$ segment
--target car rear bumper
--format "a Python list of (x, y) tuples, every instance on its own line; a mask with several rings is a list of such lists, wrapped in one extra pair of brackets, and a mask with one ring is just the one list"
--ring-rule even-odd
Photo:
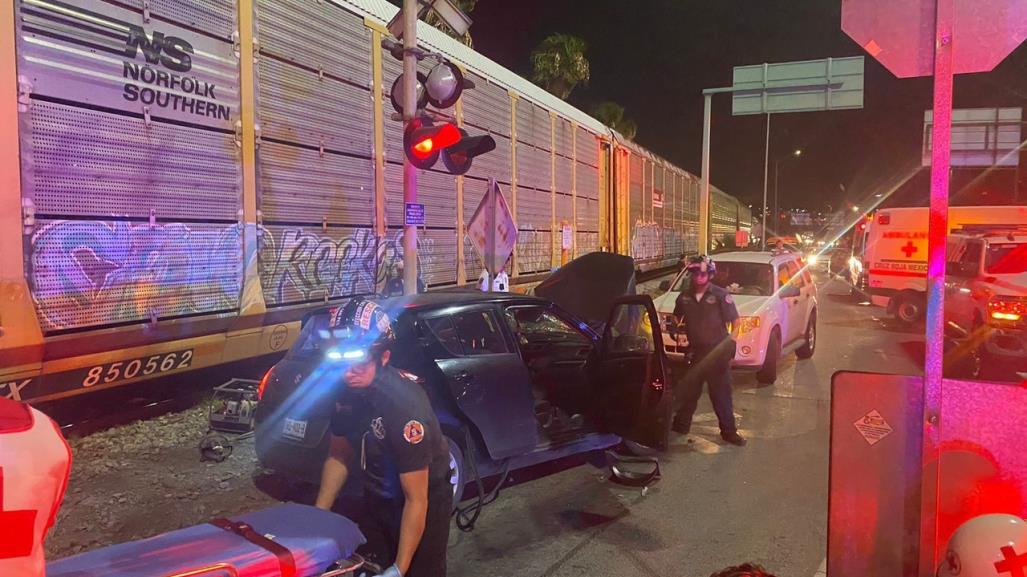
[(319, 483), (323, 466), (328, 453), (329, 437), (326, 433), (316, 446), (309, 447), (282, 440), (279, 436), (258, 427), (255, 439), (255, 444), (257, 459), (262, 467), (273, 470), (293, 480), (311, 483)]

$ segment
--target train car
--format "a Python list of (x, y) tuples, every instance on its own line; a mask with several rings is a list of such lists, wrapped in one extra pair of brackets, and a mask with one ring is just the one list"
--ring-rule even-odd
[(736, 198), (711, 185), (710, 195), (711, 199), (710, 236), (713, 251), (719, 251), (743, 248), (748, 245), (752, 230), (752, 220), (751, 209)]
[[(0, 111), (0, 246), (0, 394), (16, 399), (50, 400), (208, 366), (284, 353), (298, 334), (299, 320), (313, 307), (379, 291), (402, 254), (402, 124), (393, 121), (388, 92), (402, 65), (380, 46), (396, 8), (379, 0), (228, 0), (128, 3), (111, 0), (65, 0), (61, 3), (20, 2), (0, 17), (0, 89), (17, 97)], [(496, 178), (513, 207), (520, 235), (512, 264), (514, 283), (539, 279), (566, 259), (601, 249), (632, 255), (643, 269), (658, 268), (697, 248), (699, 180), (626, 140), (584, 113), (429, 26), (420, 25), (419, 44), (458, 63), (475, 85), (453, 108), (437, 111), (496, 139), (496, 150), (479, 158), (465, 177), (430, 169), (419, 173), (419, 199), (427, 208), (418, 243), (419, 271), (431, 290), (476, 280), (482, 265), (463, 233), (491, 178)], [(570, 249), (563, 247), (564, 227), (572, 228)]]
[(639, 269), (645, 271), (662, 268), (675, 264), (682, 254), (698, 252), (699, 212), (699, 181), (693, 176), (637, 145), (615, 135), (613, 188), (614, 222), (613, 232), (616, 252), (634, 257)]

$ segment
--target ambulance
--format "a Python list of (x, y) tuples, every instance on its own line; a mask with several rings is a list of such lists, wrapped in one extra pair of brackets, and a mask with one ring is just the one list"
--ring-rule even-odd
[[(926, 282), (927, 272), (929, 207), (910, 207), (881, 209), (868, 216), (865, 229), (859, 227), (863, 242), (855, 243), (863, 248), (862, 256), (854, 255), (853, 261), (859, 261), (866, 288), (873, 304), (884, 307), (898, 320), (907, 323), (919, 321), (926, 309)], [(967, 207), (949, 207), (948, 224), (950, 231), (969, 225), (993, 225), (997, 227), (1027, 225), (1027, 206), (971, 206)]]

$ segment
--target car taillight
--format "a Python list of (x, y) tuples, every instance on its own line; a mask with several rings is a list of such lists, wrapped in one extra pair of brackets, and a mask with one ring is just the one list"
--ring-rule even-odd
[(756, 316), (749, 316), (745, 317), (740, 317), (738, 322), (739, 324), (739, 334), (745, 334), (759, 328), (760, 324), (760, 317)]
[(995, 296), (990, 300), (987, 305), (989, 319), (994, 323), (1000, 324), (1005, 323), (1011, 323), (1016, 324), (1024, 322), (1027, 318), (1027, 299)]
[(273, 367), (267, 371), (262, 378), (258, 386), (257, 393), (257, 400), (260, 401), (264, 395), (265, 389), (269, 381), (273, 371)]

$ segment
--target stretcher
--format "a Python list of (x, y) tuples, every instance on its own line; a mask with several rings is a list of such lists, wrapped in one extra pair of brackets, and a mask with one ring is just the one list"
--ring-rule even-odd
[(230, 519), (216, 519), (208, 523), (166, 533), (142, 540), (111, 546), (51, 562), (47, 566), (47, 577), (348, 577), (365, 563), (354, 551), (366, 541), (356, 525), (345, 517), (305, 505), (286, 504)]

